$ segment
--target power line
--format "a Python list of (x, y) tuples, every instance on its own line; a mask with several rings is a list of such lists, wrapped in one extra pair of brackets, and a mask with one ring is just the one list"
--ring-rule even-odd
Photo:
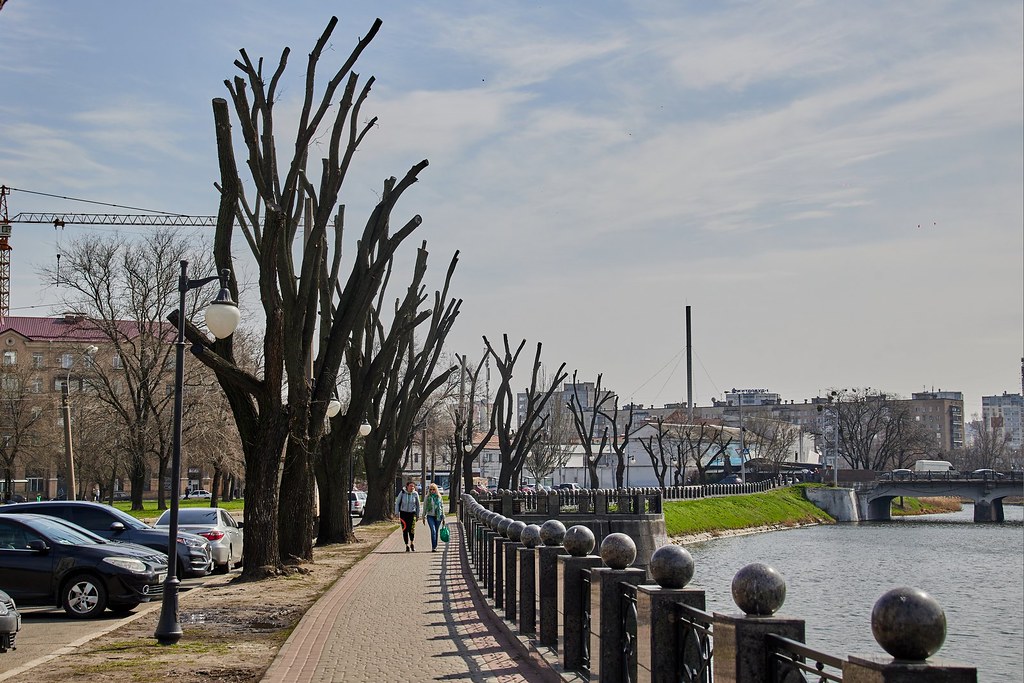
[(85, 199), (69, 197), (55, 194), (29, 190), (18, 188), (9, 187), (10, 190), (48, 197), (91, 204), (115, 208), (124, 209), (171, 216), (182, 216), (187, 215), (176, 212), (172, 212), (143, 208)]

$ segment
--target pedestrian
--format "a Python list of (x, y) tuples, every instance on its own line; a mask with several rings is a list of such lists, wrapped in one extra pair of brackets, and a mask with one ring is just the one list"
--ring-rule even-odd
[(438, 534), (440, 527), (444, 524), (445, 514), (443, 507), (443, 502), (436, 484), (431, 483), (428, 488), (428, 494), (425, 499), (424, 504), (424, 517), (429, 527), (432, 547), (432, 552), (436, 551), (438, 540)]
[(414, 480), (407, 483), (404, 491), (400, 492), (396, 498), (395, 511), (401, 519), (403, 530), (403, 539), (406, 545), (406, 552), (415, 551), (414, 540), (416, 522), (420, 512), (419, 497), (416, 492)]

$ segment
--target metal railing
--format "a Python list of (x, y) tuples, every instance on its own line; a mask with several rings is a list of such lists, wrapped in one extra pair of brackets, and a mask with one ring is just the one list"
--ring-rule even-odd
[(635, 585), (625, 582), (619, 584), (622, 591), (621, 596), (621, 626), (622, 674), (621, 680), (627, 683), (635, 683), (637, 679), (637, 630), (638, 624), (637, 601), (637, 589)]
[(680, 683), (713, 683), (712, 663), (713, 657), (713, 614), (681, 603), (676, 603), (676, 614), (677, 624), (676, 635), (677, 649), (682, 662)]
[(766, 639), (769, 655), (769, 680), (775, 683), (837, 683), (842, 681), (842, 671), (845, 660), (813, 649), (803, 643), (773, 634), (767, 634)]
[(591, 573), (589, 569), (582, 569), (580, 586), (581, 592), (581, 621), (582, 627), (580, 631), (581, 642), (580, 657), (580, 674), (589, 675), (590, 667), (590, 641), (591, 619), (591, 596), (590, 592), (591, 582)]

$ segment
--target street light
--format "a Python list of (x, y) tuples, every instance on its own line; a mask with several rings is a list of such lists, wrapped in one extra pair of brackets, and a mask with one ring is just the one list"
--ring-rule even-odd
[[(354, 490), (354, 454), (350, 452), (349, 459), (349, 483), (350, 491)], [(365, 437), (370, 433), (372, 428), (370, 424), (364, 419), (357, 430), (360, 437)]]
[(216, 338), (222, 339), (232, 335), (240, 320), (240, 313), (228, 290), (229, 270), (224, 268), (219, 275), (195, 280), (188, 279), (187, 272), (188, 262), (182, 259), (178, 286), (179, 302), (175, 348), (175, 372), (172, 438), (171, 493), (168, 538), (168, 571), (165, 579), (160, 616), (154, 636), (161, 645), (176, 644), (183, 634), (178, 618), (178, 589), (180, 581), (177, 576), (176, 547), (177, 542), (180, 483), (183, 391), (184, 378), (183, 374), (185, 339), (185, 316), (186, 294), (190, 290), (220, 279), (221, 289), (216, 298), (205, 310), (205, 325)]
[(630, 468), (630, 464), (636, 461), (635, 455), (629, 455), (626, 461), (626, 488), (628, 489), (630, 486), (630, 474), (629, 476)]
[[(70, 361), (68, 365), (65, 380), (62, 385), (61, 404), (64, 427), (65, 454), (66, 460), (65, 466), (66, 472), (65, 496), (66, 500), (77, 500), (75, 476), (69, 395), (70, 375), (74, 365), (74, 361)], [(82, 356), (90, 358), (98, 351), (98, 346), (90, 345), (83, 350)]]

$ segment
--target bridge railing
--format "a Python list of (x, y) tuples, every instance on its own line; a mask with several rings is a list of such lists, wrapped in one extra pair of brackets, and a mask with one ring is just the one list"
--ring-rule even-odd
[[(593, 555), (596, 537), (588, 527), (577, 524), (568, 529), (555, 518), (533, 525), (497, 513), (468, 495), (461, 498), (461, 517), (470, 560), (478, 568), (472, 575), (494, 600), (487, 603), (499, 607), (503, 598), (505, 619), (555, 668), (607, 683), (735, 681), (739, 683), (839, 682), (843, 680), (895, 680), (912, 683), (940, 680), (956, 683), (978, 680), (976, 668), (944, 661), (928, 661), (944, 640), (946, 621), (941, 608), (928, 594), (913, 588), (892, 589), (877, 600), (870, 625), (881, 647), (893, 657), (842, 656), (813, 649), (806, 644), (805, 621), (776, 615), (786, 594), (784, 578), (773, 568), (757, 563), (741, 568), (732, 581), (732, 594), (741, 614), (707, 613), (705, 591), (686, 586), (694, 573), (693, 559), (683, 547), (669, 544), (658, 548), (650, 559), (649, 570), (629, 566), (636, 558), (636, 544), (624, 533), (611, 533), (600, 544), (600, 555)], [(524, 610), (516, 601), (526, 601), (530, 607)], [(539, 615), (539, 630), (533, 617)]]

